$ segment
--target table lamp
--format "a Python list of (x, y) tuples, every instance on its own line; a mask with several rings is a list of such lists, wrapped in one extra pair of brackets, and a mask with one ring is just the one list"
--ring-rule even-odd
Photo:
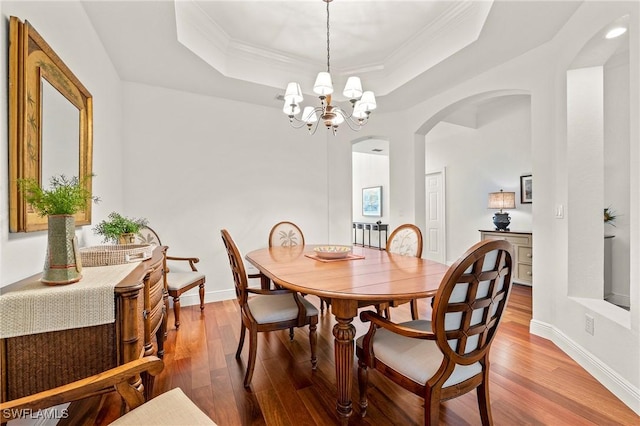
[(508, 213), (501, 211), (504, 209), (515, 209), (515, 192), (504, 192), (501, 188), (500, 192), (489, 193), (488, 209), (499, 209), (500, 211), (495, 213), (493, 220), (496, 230), (501, 231), (509, 231), (510, 218)]

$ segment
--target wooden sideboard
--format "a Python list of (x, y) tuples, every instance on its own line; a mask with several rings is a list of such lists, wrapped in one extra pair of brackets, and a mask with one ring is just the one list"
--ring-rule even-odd
[[(153, 354), (164, 355), (163, 344), (166, 332), (166, 313), (168, 302), (164, 278), (166, 246), (155, 247), (150, 259), (143, 261), (114, 287), (115, 307), (115, 322), (107, 324), (20, 336), (0, 339), (1, 399), (5, 401), (42, 391), (93, 375), (142, 356)], [(3, 294), (38, 279), (37, 275), (0, 289)], [(155, 336), (157, 349), (153, 348)]]
[(508, 241), (513, 244), (515, 257), (514, 261), (515, 269), (515, 274), (513, 278), (514, 282), (531, 286), (533, 281), (532, 262), (533, 262), (532, 249), (533, 240), (532, 239), (532, 233), (528, 232), (506, 231), (484, 230), (480, 230), (482, 240), (493, 239), (499, 239)]

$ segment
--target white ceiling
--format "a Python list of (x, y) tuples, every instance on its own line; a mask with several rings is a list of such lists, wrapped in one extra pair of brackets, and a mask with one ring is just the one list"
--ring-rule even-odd
[[(317, 72), (326, 70), (326, 5), (322, 0), (256, 1), (222, 1), (206, 0), (150, 1), (86, 0), (83, 5), (121, 78), (125, 80), (271, 106), (281, 107), (277, 96), (282, 94), (288, 81), (298, 81), (308, 93)], [(410, 1), (398, 0), (376, 1), (335, 0), (330, 4), (331, 48), (331, 65), (336, 91), (341, 91), (343, 76), (356, 72), (361, 78), (365, 89), (377, 91), (379, 110), (388, 111), (409, 107), (465, 79), (522, 54), (553, 38), (582, 1)]]

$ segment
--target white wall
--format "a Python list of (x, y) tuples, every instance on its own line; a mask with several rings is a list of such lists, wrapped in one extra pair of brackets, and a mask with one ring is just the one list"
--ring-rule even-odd
[[(93, 193), (102, 198), (102, 202), (93, 207), (93, 223), (105, 217), (111, 210), (122, 210), (124, 183), (122, 176), (122, 141), (121, 82), (111, 62), (79, 2), (73, 1), (60, 2), (4, 1), (0, 4), (2, 17), (0, 24), (0, 33), (8, 35), (9, 16), (16, 16), (23, 21), (28, 20), (78, 78), (93, 96), (93, 119), (94, 171), (96, 175), (93, 181)], [(8, 172), (0, 176), (0, 273), (0, 287), (41, 271), (44, 263), (46, 240), (46, 232), (18, 233), (8, 233)], [(2, 94), (1, 100), (4, 119), (0, 121), (0, 164), (8, 164), (7, 84), (2, 84)], [(8, 37), (1, 37), (0, 48), (5, 53), (0, 56), (0, 81), (8, 82), (7, 68), (9, 44)], [(81, 244), (92, 244), (95, 239), (89, 225), (77, 230)]]
[(629, 204), (631, 188), (630, 181), (629, 109), (629, 55), (627, 51), (612, 57), (604, 66), (604, 207), (610, 207), (618, 216), (615, 222), (615, 226), (605, 224), (605, 234), (616, 236), (612, 241), (612, 248), (611, 293), (605, 295), (611, 302), (629, 306), (630, 282), (630, 229)]
[[(352, 181), (353, 201), (353, 222), (367, 222), (372, 223), (379, 220), (384, 223), (388, 223), (390, 210), (389, 205), (390, 196), (389, 173), (389, 158), (385, 155), (370, 154), (358, 152), (353, 152), (353, 177)], [(362, 188), (382, 186), (382, 216), (378, 217), (362, 216)]]
[(426, 145), (425, 163), (427, 172), (446, 168), (446, 231), (447, 263), (452, 263), (472, 245), (479, 241), (479, 229), (494, 229), (492, 217), (495, 211), (487, 209), (488, 193), (501, 190), (516, 193), (516, 209), (508, 211), (511, 218), (510, 230), (530, 232), (532, 224), (532, 204), (521, 204), (519, 193), (520, 176), (531, 173), (531, 132), (530, 99), (526, 96), (500, 97), (479, 109), (475, 127), (467, 127), (443, 121), (436, 125), (425, 137)]
[[(235, 298), (226, 252), (220, 237), (221, 228), (228, 229), (242, 253), (266, 246), (270, 227), (283, 219), (299, 224), (308, 243), (348, 243), (349, 234), (343, 234), (347, 241), (330, 240), (328, 227), (329, 194), (327, 188), (328, 159), (327, 137), (323, 127), (312, 137), (303, 129), (295, 130), (290, 127), (285, 116), (278, 110), (134, 83), (125, 83), (123, 109), (125, 117), (124, 179), (126, 183), (125, 200), (127, 211), (136, 216), (145, 216), (174, 256), (195, 256), (200, 258), (199, 270), (207, 275), (206, 301)], [(194, 292), (183, 299), (186, 304), (194, 303)], [(350, 224), (350, 213), (342, 213)]]

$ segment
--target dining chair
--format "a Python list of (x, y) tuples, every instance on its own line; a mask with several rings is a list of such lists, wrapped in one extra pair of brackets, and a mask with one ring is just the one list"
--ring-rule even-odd
[[(285, 247), (304, 246), (305, 243), (304, 236), (301, 229), (295, 223), (288, 221), (282, 221), (277, 223), (271, 228), (268, 239), (268, 247)], [(248, 274), (248, 278), (252, 279), (257, 278), (261, 279), (261, 284), (262, 288), (268, 288), (271, 284), (264, 275), (260, 273), (253, 274)]]
[(367, 407), (368, 369), (373, 368), (399, 385), (424, 399), (424, 414), (425, 424), (438, 425), (440, 403), (476, 389), (480, 415), (483, 426), (492, 424), (489, 393), (489, 351), (497, 330), (510, 293), (513, 270), (513, 246), (503, 239), (478, 242), (473, 246), (450, 267), (442, 279), (435, 298), (431, 321), (417, 320), (396, 324), (371, 311), (361, 312), (360, 320), (371, 323), (367, 333), (357, 339), (356, 346), (361, 415), (365, 417)]
[[(405, 256), (421, 257), (423, 248), (423, 239), (421, 231), (418, 227), (412, 224), (403, 224), (394, 229), (389, 237), (386, 246), (386, 251), (390, 253), (399, 254)], [(396, 307), (406, 303), (410, 303), (412, 319), (417, 320), (419, 317), (417, 299), (407, 300), (393, 301), (388, 304), (392, 307)], [(390, 308), (385, 306), (384, 310), (386, 317), (390, 319)]]
[[(199, 262), (199, 258), (193, 257), (186, 257), (166, 256), (164, 268), (165, 288), (167, 292), (168, 296), (172, 297), (174, 312), (174, 325), (177, 330), (180, 325), (180, 296), (195, 287), (199, 287), (200, 310), (204, 310), (205, 284), (206, 279), (205, 275), (197, 270), (195, 264)], [(150, 227), (142, 227), (136, 236), (136, 243), (141, 244), (162, 245), (160, 238), (156, 232)], [(168, 267), (167, 261), (172, 262), (173, 268)]]
[[(0, 420), (2, 424), (13, 419), (22, 419), (22, 423), (27, 424), (48, 423), (46, 422), (24, 422), (24, 418), (46, 409), (52, 410), (55, 406), (116, 390), (129, 410), (110, 424), (115, 426), (142, 425), (214, 425), (216, 424), (188, 398), (180, 388), (175, 388), (148, 400), (146, 395), (152, 395), (153, 380), (148, 380), (145, 389), (130, 385), (129, 381), (139, 375), (155, 376), (163, 370), (163, 361), (154, 356), (147, 356), (80, 380), (18, 399), (0, 403)], [(76, 420), (89, 424), (88, 417), (94, 414), (89, 411)], [(73, 424), (75, 420), (66, 421)]]
[(270, 231), (269, 238), (269, 247), (280, 246), (284, 247), (297, 245), (304, 246), (305, 244), (304, 236), (300, 228), (295, 223), (288, 221), (281, 221), (273, 226)]
[(257, 289), (248, 287), (248, 280), (242, 256), (227, 229), (222, 229), (221, 234), (228, 256), (235, 287), (236, 294), (241, 313), (241, 333), (235, 358), (240, 359), (244, 343), (246, 331), (249, 330), (249, 357), (244, 382), (244, 387), (249, 387), (251, 382), (255, 366), (257, 354), (257, 333), (289, 329), (290, 341), (294, 339), (293, 328), (309, 325), (309, 335), (312, 370), (317, 369), (317, 359), (316, 355), (318, 312), (317, 308), (297, 293), (286, 289)]

